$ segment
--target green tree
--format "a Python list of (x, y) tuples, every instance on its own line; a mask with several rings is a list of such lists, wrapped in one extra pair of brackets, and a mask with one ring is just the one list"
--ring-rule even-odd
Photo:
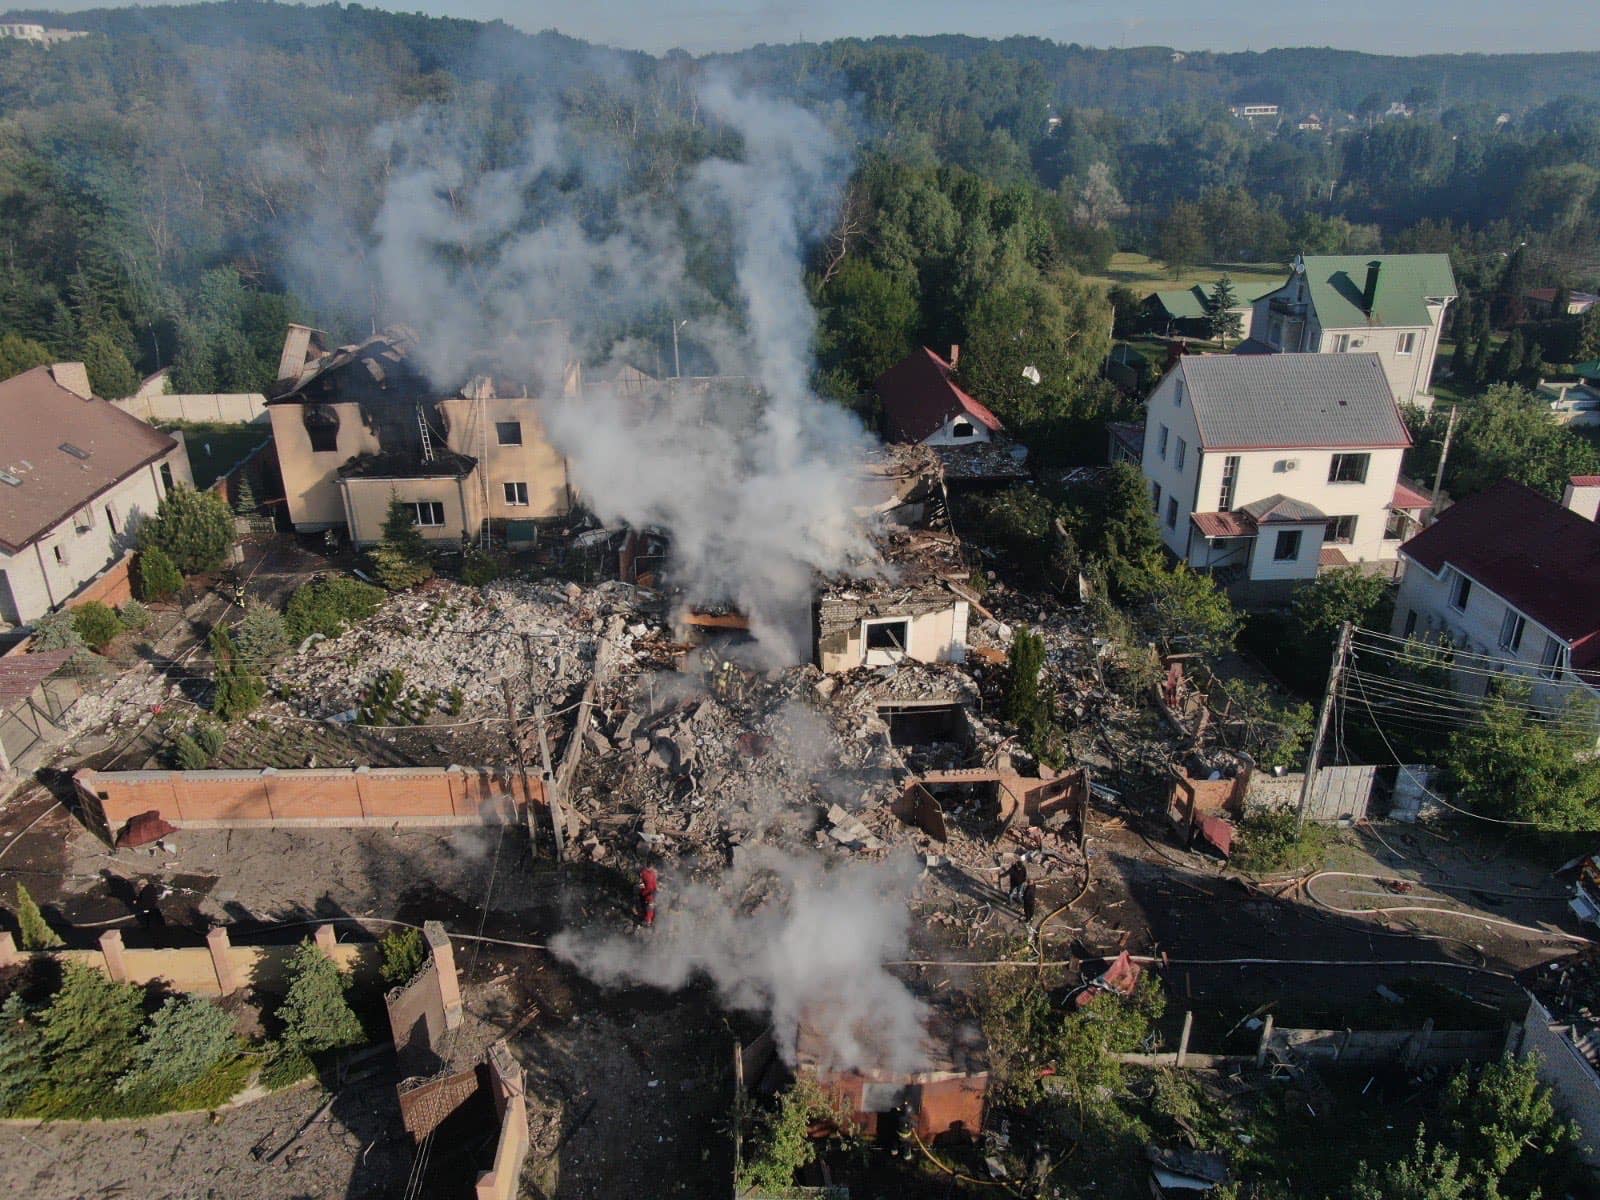
[(243, 516), (254, 515), (259, 506), (250, 477), (250, 472), (248, 468), (238, 471), (233, 506), (233, 511)]
[(84, 651), (85, 644), (76, 624), (72, 610), (61, 609), (41, 616), (32, 623), (32, 632), (29, 648), (30, 652), (45, 652), (57, 650)]
[(190, 771), (205, 770), (209, 765), (213, 756), (188, 732), (181, 732), (174, 738), (169, 750), (170, 760), (177, 770)]
[(1501, 694), (1486, 699), (1474, 722), (1450, 735), (1438, 758), (1449, 786), (1465, 807), (1487, 816), (1536, 823), (1543, 829), (1580, 830), (1600, 827), (1600, 761), (1586, 756), (1593, 747), (1596, 716), (1592, 706), (1578, 705), (1557, 719), (1547, 720), (1529, 710), (1527, 687), (1507, 685)]
[(375, 575), (384, 586), (393, 590), (403, 590), (419, 584), (432, 576), (434, 570), (428, 560), (428, 545), (416, 524), (414, 509), (392, 494), (384, 524), (382, 541), (369, 552)]
[(285, 617), (274, 606), (252, 598), (247, 600), (243, 616), (232, 631), (238, 659), (253, 670), (263, 671), (279, 660), (288, 650), (290, 643)]
[(183, 576), (169, 555), (157, 545), (141, 549), (134, 562), (134, 583), (139, 596), (143, 601), (158, 602), (177, 594), (183, 586)]
[(19, 991), (12, 992), (0, 1006), (0, 1114), (7, 1116), (19, 1115), (30, 1096), (46, 1079), (46, 1068), (36, 1016)]
[(1234, 310), (1239, 303), (1229, 275), (1223, 274), (1216, 283), (1206, 303), (1208, 326), (1212, 339), (1218, 341), (1223, 349), (1227, 348), (1229, 340), (1239, 338), (1242, 334), (1243, 324), (1242, 317)]
[(1387, 630), (1393, 603), (1390, 584), (1385, 578), (1363, 572), (1359, 567), (1351, 566), (1324, 572), (1296, 591), (1291, 606), (1289, 635), (1278, 649), (1283, 667), (1279, 676), (1306, 694), (1319, 692), (1325, 681), (1340, 628), (1347, 621), (1359, 628)]
[(161, 550), (184, 575), (214, 570), (223, 564), (234, 541), (233, 516), (224, 501), (212, 492), (200, 492), (180, 484), (172, 489), (160, 502), (156, 515), (142, 524), (139, 531), (139, 547), (141, 551)]
[(83, 346), (83, 361), (87, 371), (92, 391), (95, 395), (109, 400), (125, 398), (138, 390), (140, 379), (126, 353), (109, 333), (100, 332), (89, 335)]
[(1364, 1161), (1360, 1163), (1350, 1189), (1350, 1200), (1470, 1200), (1469, 1181), (1462, 1177), (1460, 1158), (1439, 1144), (1429, 1145), (1420, 1129), (1414, 1148), (1405, 1158), (1374, 1168)]
[(1558, 501), (1571, 475), (1600, 473), (1600, 453), (1594, 445), (1556, 423), (1548, 408), (1537, 397), (1520, 388), (1497, 385), (1466, 411), (1459, 423), (1446, 474), (1448, 488), (1458, 499), (1482, 491), (1503, 478), (1512, 478)]
[(60, 936), (49, 926), (37, 904), (25, 886), (19, 883), (16, 888), (16, 912), (22, 949), (39, 950), (59, 947), (64, 944)]
[(137, 599), (128, 599), (117, 611), (117, 618), (124, 628), (133, 632), (141, 632), (149, 628), (153, 620), (153, 615), (148, 607)]
[(1313, 712), (1309, 703), (1282, 700), (1270, 685), (1235, 679), (1224, 682), (1221, 689), (1227, 715), (1224, 725), (1231, 744), (1251, 755), (1258, 765), (1268, 768), (1296, 766), (1312, 734)]
[(52, 363), (53, 357), (45, 346), (36, 341), (16, 333), (6, 333), (0, 336), (0, 379), (8, 379), (27, 370)]
[(116, 1084), (118, 1092), (167, 1091), (197, 1080), (238, 1049), (239, 1042), (232, 1017), (215, 1003), (200, 996), (169, 997), (145, 1025), (132, 1065)]
[(381, 975), (386, 985), (399, 986), (408, 983), (427, 960), (428, 954), (421, 931), (414, 928), (392, 930), (382, 938), (380, 944), (382, 955)]
[(1173, 279), (1181, 276), (1188, 268), (1203, 260), (1207, 253), (1201, 210), (1194, 204), (1181, 200), (1172, 204), (1167, 213), (1157, 221), (1155, 229), (1156, 255), (1166, 266)]
[(1577, 361), (1581, 363), (1591, 362), (1600, 359), (1600, 305), (1593, 305), (1583, 314), (1574, 353)]
[(285, 611), (286, 627), (291, 639), (298, 643), (315, 632), (334, 638), (347, 628), (370, 617), (384, 601), (386, 595), (381, 589), (353, 578), (338, 577), (311, 582), (300, 586), (291, 596)]
[(858, 259), (848, 259), (821, 289), (821, 334), (820, 357), (825, 364), (845, 371), (857, 389), (864, 388), (915, 348), (920, 311), (912, 282)]
[(827, 1096), (815, 1079), (801, 1075), (778, 1097), (775, 1108), (761, 1124), (740, 1164), (737, 1183), (738, 1193), (782, 1195), (795, 1187), (796, 1173), (817, 1158), (816, 1140), (811, 1137), (811, 1129), (819, 1121), (838, 1117)]
[(1448, 1138), (1462, 1155), (1466, 1173), (1485, 1200), (1561, 1195), (1577, 1178), (1576, 1150), (1581, 1140), (1577, 1126), (1559, 1115), (1550, 1089), (1539, 1081), (1537, 1055), (1518, 1058), (1508, 1055), (1476, 1072), (1471, 1067), (1459, 1071), (1448, 1083), (1440, 1108)]
[(1111, 581), (1120, 593), (1127, 587), (1130, 572), (1145, 568), (1159, 558), (1162, 542), (1150, 502), (1149, 485), (1138, 468), (1126, 462), (1113, 465), (1108, 481), (1095, 493), (1091, 524), (1084, 537), (1084, 543), (1089, 553), (1105, 560)]
[(1240, 628), (1240, 617), (1228, 598), (1208, 575), (1197, 572), (1180, 562), (1170, 568), (1158, 560), (1126, 573), (1129, 614), (1141, 632), (1165, 651), (1193, 651), (1214, 658), (1231, 648)]
[(295, 951), (289, 962), (290, 986), (276, 1013), (284, 1027), (284, 1037), (308, 1054), (354, 1045), (362, 1041), (364, 1036), (360, 1023), (345, 996), (351, 981), (334, 962), (308, 938)]
[(110, 607), (99, 601), (88, 601), (72, 610), (73, 626), (84, 643), (93, 650), (100, 651), (122, 631), (122, 625), (116, 614)]
[(1489, 371), (1492, 347), (1491, 336), (1487, 328), (1478, 337), (1473, 353), (1470, 374), (1472, 380), (1480, 384), (1487, 382)]
[(227, 631), (219, 626), (213, 629), (209, 638), (214, 660), (215, 684), (211, 704), (212, 711), (225, 722), (231, 722), (257, 709), (265, 698), (265, 685), (249, 664), (241, 659)]
[(1015, 633), (1008, 657), (1006, 692), (1001, 711), (1002, 718), (1014, 725), (1022, 732), (1030, 751), (1038, 755), (1046, 749), (1054, 721), (1054, 706), (1052, 696), (1041, 684), (1041, 674), (1047, 654), (1043, 636), (1021, 627)]
[(1506, 339), (1495, 357), (1493, 373), (1498, 380), (1508, 383), (1515, 383), (1524, 370), (1526, 353), (1526, 343), (1521, 330), (1516, 328)]
[(143, 1016), (143, 990), (134, 985), (115, 983), (97, 969), (71, 961), (64, 966), (62, 986), (41, 1016), (41, 1039), (49, 1064), (49, 1076), (57, 1107), (72, 1110), (113, 1087), (135, 1062), (138, 1030)]

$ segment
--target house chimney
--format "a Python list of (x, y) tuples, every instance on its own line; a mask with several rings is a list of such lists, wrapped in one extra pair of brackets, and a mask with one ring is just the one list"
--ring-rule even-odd
[(1600, 520), (1600, 475), (1570, 477), (1565, 489), (1562, 504), (1566, 508), (1592, 522)]
[(1369, 318), (1372, 316), (1381, 264), (1381, 260), (1373, 260), (1368, 264), (1363, 296), (1363, 306)]
[(948, 360), (952, 370), (958, 366), (960, 352), (960, 348), (959, 344), (951, 344)]
[(57, 385), (87, 400), (93, 398), (92, 391), (85, 364), (78, 362), (63, 362), (52, 364), (49, 369), (53, 379)]

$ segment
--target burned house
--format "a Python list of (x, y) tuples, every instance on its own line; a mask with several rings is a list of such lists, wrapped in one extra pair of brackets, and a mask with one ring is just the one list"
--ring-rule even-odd
[(876, 545), (886, 568), (882, 578), (823, 580), (813, 610), (817, 666), (827, 674), (863, 667), (887, 667), (909, 661), (962, 663), (966, 658), (970, 600), (964, 582), (969, 575), (958, 538), (949, 530), (942, 468), (936, 456), (924, 446), (889, 446), (867, 462), (860, 516), (877, 522)]
[(454, 544), (476, 539), (488, 530), (502, 535), (523, 523), (566, 515), (573, 502), (566, 461), (549, 443), (537, 408), (541, 394), (573, 394), (581, 385), (581, 369), (565, 348), (565, 336), (553, 327), (543, 360), (564, 365), (547, 380), (510, 382), (490, 372), (471, 376), (453, 394), (435, 386), (421, 364), (415, 333), (402, 326), (391, 327), (359, 344), (326, 349), (317, 331), (294, 324), (289, 329), (268, 406), (291, 521), (302, 533), (343, 528), (357, 546), (378, 542), (392, 497), (412, 507), (414, 523), (428, 540)]

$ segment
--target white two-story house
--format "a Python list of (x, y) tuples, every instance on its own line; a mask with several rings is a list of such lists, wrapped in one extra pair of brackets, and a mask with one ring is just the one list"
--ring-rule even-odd
[(1256, 300), (1248, 342), (1241, 344), (1240, 353), (1362, 353), (1378, 355), (1394, 396), (1401, 403), (1431, 409), (1430, 384), (1445, 313), (1458, 293), (1448, 256), (1441, 254), (1359, 256), (1296, 256), (1287, 283)]
[(1141, 467), (1150, 485), (1158, 523), (1167, 548), (1196, 569), (1212, 572), (1242, 600), (1278, 600), (1323, 569), (1359, 563), (1392, 573), (1400, 543), (1412, 532), (1429, 499), (1400, 481), (1401, 458), (1410, 440), (1377, 356), (1368, 354), (1323, 355), (1287, 354), (1252, 356), (1184, 356), (1149, 397)]
[(1523, 674), (1533, 689), (1535, 702), (1557, 709), (1575, 693), (1600, 701), (1600, 527), (1593, 518), (1600, 495), (1600, 477), (1578, 477), (1567, 487), (1564, 504), (1557, 504), (1509, 478), (1448, 508), (1432, 525), (1400, 547), (1407, 566), (1396, 604), (1393, 631), (1396, 636), (1446, 640), (1458, 650), (1456, 687), (1481, 692), (1501, 673)]

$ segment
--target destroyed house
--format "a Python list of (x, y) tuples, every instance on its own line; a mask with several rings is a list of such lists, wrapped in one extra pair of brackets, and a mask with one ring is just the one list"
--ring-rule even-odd
[(290, 326), (268, 405), (289, 514), (297, 531), (309, 532), (343, 528), (356, 546), (377, 543), (392, 498), (409, 505), (415, 525), (428, 540), (456, 545), (490, 533), (500, 537), (531, 521), (565, 516), (573, 502), (566, 461), (548, 441), (537, 405), (541, 395), (576, 393), (582, 372), (566, 350), (564, 334), (552, 327), (547, 344), (528, 356), (564, 365), (546, 381), (510, 381), (489, 370), (468, 377), (454, 393), (435, 386), (421, 362), (415, 333), (402, 326), (391, 327), (361, 343), (326, 350), (314, 329)]

